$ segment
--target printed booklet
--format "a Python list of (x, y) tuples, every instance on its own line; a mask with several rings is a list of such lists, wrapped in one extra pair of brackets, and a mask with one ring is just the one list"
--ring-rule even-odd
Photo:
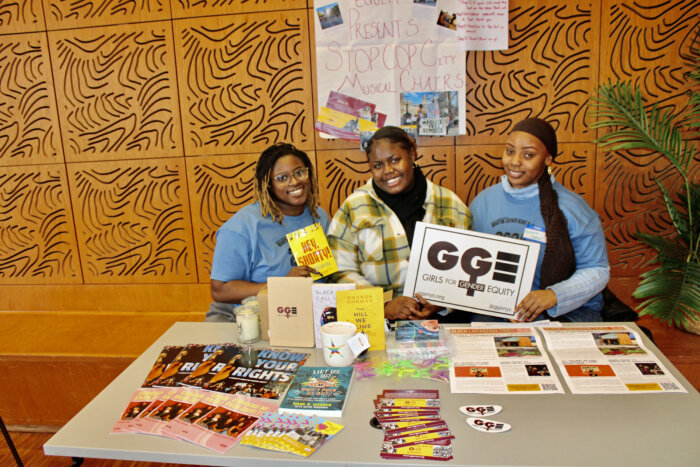
[(303, 367), (298, 370), (285, 397), (280, 405), (279, 412), (284, 413), (298, 413), (308, 415), (317, 415), (331, 417), (341, 417), (343, 412), (352, 380), (354, 367)]

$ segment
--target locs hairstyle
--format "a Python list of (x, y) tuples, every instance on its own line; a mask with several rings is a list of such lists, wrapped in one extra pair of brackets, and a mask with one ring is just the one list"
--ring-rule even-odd
[(288, 143), (276, 143), (263, 151), (258, 160), (255, 167), (254, 194), (256, 200), (260, 202), (261, 213), (264, 217), (271, 215), (274, 221), (283, 224), (284, 215), (280, 209), (275, 198), (271, 191), (272, 175), (273, 168), (277, 160), (284, 156), (291, 155), (300, 159), (309, 171), (309, 177), (310, 191), (306, 201), (306, 205), (309, 209), (313, 218), (318, 219), (321, 217), (316, 212), (319, 202), (317, 185), (312, 164), (307, 154)]

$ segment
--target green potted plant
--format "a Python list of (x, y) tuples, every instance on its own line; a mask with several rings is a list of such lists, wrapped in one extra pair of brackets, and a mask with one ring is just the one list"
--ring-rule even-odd
[[(632, 296), (643, 300), (638, 310), (639, 315), (649, 315), (696, 334), (700, 333), (700, 185), (693, 182), (691, 168), (697, 163), (696, 158), (700, 121), (700, 48), (693, 46), (690, 51), (694, 69), (687, 74), (689, 85), (689, 106), (679, 111), (661, 110), (657, 104), (646, 104), (640, 89), (627, 82), (610, 83), (601, 85), (592, 101), (594, 121), (591, 127), (609, 129), (595, 142), (612, 151), (627, 150), (630, 157), (637, 157), (640, 152), (657, 152), (667, 159), (682, 182), (682, 187), (678, 193), (670, 193), (660, 180), (655, 178), (674, 229), (670, 235), (644, 232), (637, 232), (636, 237), (656, 252), (650, 263), (654, 268), (640, 275), (640, 282)], [(698, 45), (699, 30), (693, 43)]]

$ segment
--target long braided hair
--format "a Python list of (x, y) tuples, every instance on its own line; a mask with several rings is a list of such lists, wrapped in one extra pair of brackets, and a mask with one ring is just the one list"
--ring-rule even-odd
[(308, 178), (310, 186), (310, 190), (306, 202), (313, 219), (319, 219), (320, 217), (317, 212), (319, 201), (318, 189), (313, 167), (307, 154), (288, 143), (276, 143), (263, 151), (256, 164), (255, 170), (254, 189), (254, 197), (260, 203), (261, 213), (263, 217), (271, 216), (274, 221), (283, 224), (284, 215), (281, 210), (271, 190), (272, 176), (272, 171), (277, 160), (284, 156), (291, 155), (300, 159), (309, 172)]
[[(537, 181), (539, 190), (540, 210), (544, 221), (547, 239), (540, 274), (540, 289), (544, 289), (549, 286), (567, 279), (576, 271), (576, 259), (568, 228), (567, 221), (559, 206), (557, 194), (553, 187), (548, 171), (546, 169)], [(552, 126), (544, 120), (535, 118), (529, 118), (519, 122), (514, 126), (512, 131), (522, 131), (533, 135), (542, 142), (553, 159), (558, 155), (556, 133)]]

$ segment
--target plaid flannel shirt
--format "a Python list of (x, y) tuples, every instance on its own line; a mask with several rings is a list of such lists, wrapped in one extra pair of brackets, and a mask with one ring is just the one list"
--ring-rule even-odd
[[(410, 248), (405, 231), (398, 217), (377, 195), (373, 188), (370, 181), (348, 196), (336, 213), (330, 225), (327, 235), (329, 244), (340, 271), (332, 275), (329, 280), (336, 282), (354, 282), (359, 285), (381, 286), (385, 290), (392, 290), (394, 298), (402, 294), (407, 272), (410, 254)], [(472, 229), (472, 216), (465, 204), (450, 190), (433, 184), (428, 180), (424, 207), (426, 212), (422, 222), (465, 229)]]

